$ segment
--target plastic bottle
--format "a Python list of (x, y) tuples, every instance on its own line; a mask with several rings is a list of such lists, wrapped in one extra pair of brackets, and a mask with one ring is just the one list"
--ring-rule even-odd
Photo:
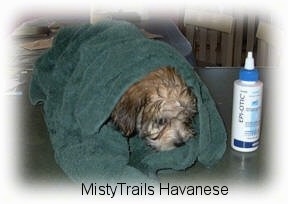
[(232, 119), (231, 144), (232, 148), (238, 151), (245, 152), (249, 152), (254, 151), (259, 147), (259, 143), (261, 120), (262, 99), (263, 83), (259, 79), (259, 74), (258, 70), (254, 68), (254, 60), (251, 52), (249, 52), (245, 61), (245, 66), (240, 71), (238, 80), (234, 81), (233, 106)]

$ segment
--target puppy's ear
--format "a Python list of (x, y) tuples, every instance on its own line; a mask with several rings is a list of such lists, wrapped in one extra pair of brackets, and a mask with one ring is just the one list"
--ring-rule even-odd
[(127, 136), (129, 136), (136, 132), (136, 129), (137, 117), (141, 110), (141, 109), (145, 102), (145, 96), (138, 93), (134, 94), (135, 93), (127, 91), (129, 92), (127, 93), (126, 93), (122, 96), (120, 100), (114, 109), (111, 115), (111, 117), (115, 125), (120, 128), (121, 131)]

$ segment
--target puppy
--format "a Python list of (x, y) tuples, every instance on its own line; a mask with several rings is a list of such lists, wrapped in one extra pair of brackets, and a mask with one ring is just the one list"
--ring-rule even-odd
[(191, 126), (194, 115), (197, 111), (196, 104), (196, 97), (186, 85), (182, 78), (176, 72), (174, 68), (164, 67), (150, 73), (141, 80), (137, 82), (128, 89), (121, 98), (115, 107), (111, 115), (111, 118), (114, 124), (121, 130), (123, 134), (129, 137), (136, 133), (140, 135), (140, 137), (145, 138), (147, 142), (150, 146), (158, 151), (166, 151), (182, 145), (190, 138), (194, 135), (194, 131)]

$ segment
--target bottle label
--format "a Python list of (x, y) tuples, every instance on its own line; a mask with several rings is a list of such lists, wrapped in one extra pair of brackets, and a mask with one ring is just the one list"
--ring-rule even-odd
[(232, 127), (232, 144), (237, 147), (242, 148), (256, 148), (259, 144), (260, 127), (261, 119), (262, 94), (262, 86), (241, 86), (235, 83), (234, 88), (233, 106)]

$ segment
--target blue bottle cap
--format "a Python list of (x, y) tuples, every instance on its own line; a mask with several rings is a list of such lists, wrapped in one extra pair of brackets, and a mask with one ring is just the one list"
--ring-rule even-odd
[(239, 73), (239, 79), (243, 81), (258, 81), (259, 79), (259, 74), (258, 69), (248, 70), (244, 68), (242, 68)]

